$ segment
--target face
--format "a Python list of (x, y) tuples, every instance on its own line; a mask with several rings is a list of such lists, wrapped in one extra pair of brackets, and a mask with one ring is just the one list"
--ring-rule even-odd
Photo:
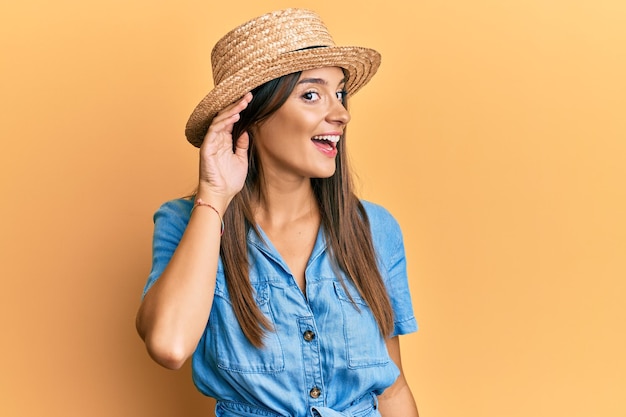
[(350, 118), (349, 114), (343, 103), (345, 96), (345, 75), (339, 67), (325, 67), (317, 69), (303, 71), (295, 88), (284, 104), (274, 113), (253, 130), (255, 146), (266, 178), (294, 179), (311, 178), (327, 178), (335, 173), (335, 158), (337, 154), (337, 145)]

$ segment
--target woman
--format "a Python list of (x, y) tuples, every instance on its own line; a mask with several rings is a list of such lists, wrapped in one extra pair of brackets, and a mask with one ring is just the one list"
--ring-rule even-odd
[(402, 236), (396, 221), (381, 207), (354, 197), (345, 150), (345, 128), (350, 119), (345, 99), (369, 81), (379, 67), (380, 55), (372, 49), (336, 46), (317, 14), (297, 8), (270, 13), (245, 23), (224, 36), (213, 49), (212, 60), (215, 88), (201, 101), (188, 120), (186, 138), (201, 150), (198, 191), (193, 198), (167, 202), (155, 214), (153, 265), (137, 317), (137, 328), (155, 362), (176, 370), (191, 356), (194, 381), (200, 392), (217, 399), (216, 416), (417, 416), (416, 405), (402, 372), (398, 335), (416, 331), (408, 288)]

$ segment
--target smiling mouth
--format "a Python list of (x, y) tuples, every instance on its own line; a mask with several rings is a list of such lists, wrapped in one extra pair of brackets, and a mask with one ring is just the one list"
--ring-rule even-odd
[(335, 150), (340, 139), (340, 135), (319, 135), (313, 137), (312, 140), (319, 146), (321, 146), (329, 150)]

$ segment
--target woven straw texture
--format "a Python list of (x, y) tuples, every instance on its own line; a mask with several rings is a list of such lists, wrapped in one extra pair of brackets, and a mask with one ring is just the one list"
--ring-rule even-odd
[(349, 46), (343, 47), (335, 45), (329, 32), (319, 16), (312, 11), (301, 9), (287, 9), (269, 13), (249, 21), (234, 29), (218, 41), (212, 51), (211, 57), (214, 87), (195, 108), (188, 120), (185, 133), (188, 141), (196, 147), (200, 147), (212, 120), (219, 111), (240, 98), (246, 93), (268, 81), (290, 73), (329, 66), (337, 66), (345, 69), (348, 74), (346, 89), (351, 96), (368, 82), (378, 69), (381, 61), (380, 53), (368, 48)]

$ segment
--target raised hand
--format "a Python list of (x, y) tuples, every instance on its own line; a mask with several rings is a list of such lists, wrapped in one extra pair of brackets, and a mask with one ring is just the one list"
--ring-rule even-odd
[[(233, 125), (240, 119), (240, 112), (244, 110), (252, 99), (252, 93), (247, 93), (243, 98), (220, 111), (212, 121), (200, 150), (199, 190), (198, 194), (208, 194), (214, 199), (222, 199), (223, 203), (227, 205), (234, 195), (240, 191), (244, 184), (248, 169), (248, 159), (247, 152), (249, 144), (248, 132), (244, 132), (239, 138), (232, 138)], [(235, 144), (235, 150), (233, 153), (233, 140)]]

